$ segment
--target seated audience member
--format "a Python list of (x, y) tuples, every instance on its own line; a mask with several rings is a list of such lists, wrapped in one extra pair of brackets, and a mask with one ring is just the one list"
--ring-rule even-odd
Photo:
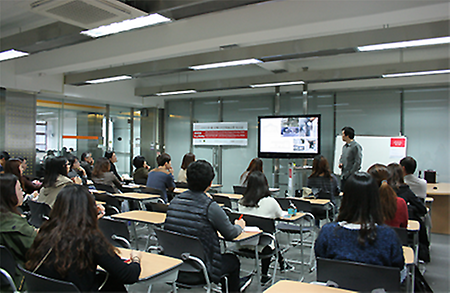
[(68, 174), (68, 177), (72, 179), (72, 178), (77, 177), (81, 178), (83, 184), (86, 184), (87, 182), (87, 175), (86, 171), (82, 168), (78, 159), (76, 156), (72, 156), (69, 161), (70, 166), (70, 170)]
[[(110, 244), (98, 227), (98, 210), (93, 197), (85, 186), (71, 185), (64, 187), (58, 195), (53, 208), (49, 216), (50, 220), (42, 225), (36, 238), (28, 253), (28, 261), (25, 266), (29, 270), (48, 277), (74, 283), (81, 292), (95, 292), (103, 280), (99, 280), (96, 274), (97, 266), (100, 266), (110, 274), (102, 291), (126, 292), (123, 284), (131, 284), (138, 281), (141, 269), (140, 264), (140, 252), (132, 251), (130, 257), (131, 263), (127, 265), (117, 254), (117, 249)], [(128, 254), (123, 256), (129, 258)]]
[[(238, 207), (240, 213), (258, 216), (273, 219), (277, 219), (283, 216), (283, 211), (279, 204), (271, 195), (266, 177), (261, 171), (253, 171), (248, 177), (246, 190), (243, 195), (243, 197), (239, 200)], [(271, 260), (267, 258), (261, 260), (261, 271), (262, 275), (260, 283), (265, 284), (271, 280), (271, 278), (268, 273), (269, 267)], [(296, 269), (283, 260), (284, 259), (280, 253), (279, 258), (280, 270), (283, 271), (289, 270), (290, 271)], [(271, 253), (275, 248), (273, 243), (264, 247), (260, 247), (260, 251), (266, 254)]]
[(80, 184), (82, 183), (80, 178), (74, 178), (72, 181), (68, 176), (68, 174), (70, 165), (66, 158), (62, 156), (47, 159), (45, 167), (45, 174), (43, 184), (43, 188), (41, 188), (37, 201), (45, 203), (52, 207), (56, 199), (56, 197), (59, 192), (64, 186), (74, 184), (72, 183)]
[(111, 166), (110, 162), (107, 158), (103, 157), (101, 157), (96, 160), (92, 174), (92, 181), (97, 184), (101, 184), (109, 186), (111, 186), (114, 191), (114, 193), (118, 193), (120, 192), (118, 191), (122, 189), (122, 186), (120, 182), (117, 178), (110, 170), (110, 166)]
[(6, 151), (2, 151), (0, 154), (0, 173), (4, 173), (4, 168), (6, 161), (10, 159), (10, 155)]
[(110, 170), (116, 177), (118, 181), (122, 181), (122, 178), (117, 171), (115, 164), (117, 161), (117, 157), (114, 151), (106, 151), (104, 157), (108, 159), (110, 163)]
[(134, 183), (139, 184), (146, 184), (148, 178), (149, 168), (145, 159), (145, 157), (141, 156), (136, 156), (133, 160), (133, 164), (136, 169), (133, 174), (133, 177)]
[(420, 198), (418, 198), (404, 182), (403, 175), (403, 169), (398, 163), (392, 163), (387, 166), (390, 172), (390, 177), (388, 180), (389, 185), (394, 189), (398, 196), (404, 199), (407, 205), (408, 209), (408, 215), (409, 219), (418, 221), (420, 225), (419, 236), (419, 259), (420, 259), (426, 262), (430, 262), (429, 247), (429, 242), (425, 225), (422, 219), (422, 217), (428, 212), (424, 204)]
[[(0, 244), (6, 247), (12, 254), (17, 263), (22, 266), (26, 261), (26, 253), (31, 246), (38, 231), (28, 224), (26, 218), (22, 217), (17, 208), (22, 204), (23, 196), (23, 192), (17, 177), (11, 174), (0, 174)], [(19, 286), (21, 279), (21, 275), (17, 269), (16, 271), (16, 275), (11, 277), (13, 277), (17, 286)]]
[(420, 198), (424, 201), (427, 195), (427, 184), (426, 180), (419, 178), (414, 175), (417, 165), (416, 161), (413, 157), (407, 156), (400, 161), (400, 165), (402, 166), (404, 177), (404, 181), (410, 188), (416, 196)]
[(247, 168), (245, 172), (241, 174), (240, 179), (240, 185), (242, 186), (246, 186), (247, 184), (247, 179), (250, 173), (251, 173), (254, 171), (258, 171), (263, 172), (263, 162), (262, 160), (258, 158), (253, 158), (255, 159), (252, 159)]
[(18, 179), (20, 183), (21, 187), (26, 193), (27, 194), (31, 194), (35, 191), (40, 189), (40, 185), (36, 185), (23, 176), (22, 162), (17, 158), (10, 158), (5, 164), (5, 173), (7, 173), (15, 175)]
[(91, 180), (93, 167), (94, 163), (94, 160), (91, 153), (89, 152), (84, 152), (81, 156), (81, 160), (80, 164), (81, 166), (85, 171), (88, 178), (89, 179)]
[(388, 183), (387, 181), (390, 175), (390, 173), (386, 166), (381, 164), (374, 164), (368, 169), (368, 173), (374, 178), (379, 188), (379, 192), (381, 207), (382, 214), (384, 222), (388, 225), (392, 227), (397, 227), (406, 228), (408, 224), (408, 211), (406, 203), (404, 199), (396, 195), (396, 193)]
[(230, 222), (228, 217), (221, 207), (207, 195), (205, 193), (211, 185), (215, 175), (212, 166), (207, 162), (203, 160), (198, 160), (190, 165), (187, 170), (187, 178), (189, 190), (176, 196), (171, 202), (168, 209), (164, 227), (167, 230), (172, 231), (199, 238), (206, 252), (206, 266), (210, 277), (213, 282), (222, 282), (222, 291), (225, 292), (225, 284), (219, 277), (223, 275), (228, 275), (228, 292), (238, 292), (243, 290), (251, 281), (251, 277), (246, 277), (241, 288), (239, 275), (240, 269), (240, 263), (237, 257), (232, 254), (221, 254), (218, 232), (227, 240), (233, 239), (240, 234), (245, 226), (245, 220), (236, 220), (234, 225)]
[(171, 159), (170, 155), (166, 153), (162, 153), (157, 157), (157, 161), (158, 167), (154, 169), (149, 172), (146, 186), (149, 187), (161, 190), (163, 194), (162, 198), (167, 204), (168, 200), (167, 191), (172, 192), (175, 188), (173, 173), (173, 169), (171, 165)]
[(357, 172), (348, 178), (344, 187), (344, 192), (338, 217), (336, 222), (329, 223), (323, 226), (315, 243), (315, 253), (317, 257), (329, 258), (339, 260), (351, 261), (384, 266), (397, 267), (403, 270), (404, 264), (404, 260), (402, 246), (395, 231), (391, 228), (383, 224), (377, 185), (375, 181), (368, 173), (362, 172)]
[(313, 191), (316, 191), (315, 195), (322, 193), (328, 194), (330, 199), (334, 205), (336, 203), (336, 199), (340, 192), (339, 187), (339, 183), (337, 177), (331, 173), (327, 159), (323, 155), (319, 155), (314, 158), (313, 164), (312, 173), (307, 180), (307, 187), (311, 187)]
[(195, 155), (191, 153), (188, 153), (184, 155), (181, 166), (181, 170), (180, 170), (177, 178), (177, 182), (181, 182), (186, 183), (187, 181), (186, 175), (186, 171), (188, 167), (191, 163), (195, 161)]
[(35, 180), (31, 181), (29, 177), (25, 175), (24, 175), (26, 170), (28, 166), (27, 162), (27, 158), (19, 156), (20, 157), (16, 157), (21, 161), (21, 165), (20, 167), (22, 171), (22, 180), (19, 179), (19, 181), (23, 181), (22, 186), (22, 187), (26, 194), (31, 194), (35, 191), (39, 191), (43, 183), (38, 180)]

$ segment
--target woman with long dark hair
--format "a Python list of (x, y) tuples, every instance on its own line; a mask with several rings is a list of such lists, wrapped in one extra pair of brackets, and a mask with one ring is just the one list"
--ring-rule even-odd
[[(21, 205), (23, 200), (23, 192), (17, 177), (15, 175), (6, 173), (7, 174), (0, 174), (0, 245), (3, 245), (9, 249), (18, 264), (23, 265), (26, 260), (25, 254), (31, 246), (36, 235), (36, 231), (18, 211), (17, 207)], [(20, 275), (18, 271), (14, 277), (16, 284), (20, 284)]]
[(102, 157), (98, 159), (97, 159), (94, 164), (94, 168), (92, 172), (92, 180), (94, 183), (107, 185), (112, 187), (115, 193), (118, 193), (122, 188), (122, 186), (120, 182), (110, 169), (111, 163), (110, 165), (110, 161), (106, 158)]
[(335, 199), (339, 194), (339, 190), (337, 177), (331, 172), (328, 161), (324, 156), (319, 155), (314, 158), (313, 162), (313, 166), (311, 175), (307, 178), (307, 186), (313, 189), (317, 195), (327, 194), (332, 203), (335, 204)]
[(242, 186), (246, 186), (247, 184), (249, 174), (250, 174), (255, 171), (258, 171), (263, 172), (263, 162), (262, 160), (258, 158), (253, 158), (255, 159), (252, 159), (247, 168), (245, 172), (241, 174), (240, 179), (240, 185)]
[(81, 292), (89, 292), (98, 291), (99, 280), (96, 279), (96, 270), (99, 265), (109, 273), (108, 281), (103, 290), (108, 291), (125, 291), (123, 284), (130, 284), (137, 281), (141, 270), (140, 265), (140, 252), (132, 251), (131, 256), (132, 263), (127, 264), (117, 255), (117, 251), (107, 240), (98, 227), (97, 215), (98, 211), (93, 197), (85, 186), (77, 185), (69, 185), (62, 189), (58, 195), (49, 217), (50, 219), (42, 225), (36, 238), (28, 253), (28, 260), (26, 268), (39, 274), (56, 279), (73, 282)]
[(70, 165), (66, 158), (62, 156), (58, 156), (47, 160), (45, 166), (45, 174), (41, 190), (37, 201), (45, 203), (52, 207), (60, 190), (67, 185), (70, 185), (74, 183), (78, 184), (82, 183), (80, 178), (75, 178), (72, 180), (68, 177), (68, 173), (70, 168)]
[(336, 222), (329, 223), (323, 226), (315, 243), (315, 252), (316, 256), (326, 258), (359, 262), (377, 265), (396, 267), (403, 269), (404, 265), (404, 258), (401, 244), (395, 231), (391, 228), (383, 224), (383, 218), (381, 210), (377, 184), (373, 178), (366, 172), (357, 172), (348, 178), (344, 187), (344, 192), (338, 217)]
[(186, 183), (187, 182), (186, 171), (188, 167), (191, 163), (195, 161), (195, 155), (192, 153), (188, 153), (184, 155), (183, 158), (180, 171), (179, 171), (177, 179), (177, 182), (182, 182)]
[(396, 193), (392, 188), (387, 182), (390, 175), (390, 173), (386, 166), (381, 164), (374, 164), (368, 169), (368, 173), (374, 178), (379, 188), (380, 201), (381, 205), (381, 209), (384, 222), (388, 225), (392, 227), (399, 227), (406, 228), (408, 223), (408, 212), (406, 203), (404, 199), (400, 197), (398, 197)]
[[(279, 218), (283, 216), (283, 211), (278, 203), (271, 195), (266, 177), (261, 171), (253, 171), (248, 175), (247, 186), (242, 198), (239, 200), (238, 207), (240, 213), (275, 219)], [(270, 263), (270, 259), (261, 259), (261, 267), (262, 265), (261, 273), (262, 271), (261, 283), (265, 284), (271, 280), (271, 278), (268, 274), (268, 271)], [(280, 269), (283, 271), (295, 269), (284, 260), (280, 253), (279, 258)], [(271, 244), (261, 248), (263, 253), (270, 253), (275, 248), (274, 244)]]

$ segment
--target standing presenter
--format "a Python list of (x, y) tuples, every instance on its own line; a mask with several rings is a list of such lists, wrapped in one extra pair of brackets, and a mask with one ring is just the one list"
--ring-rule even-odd
[(341, 175), (341, 190), (343, 190), (346, 180), (353, 174), (361, 169), (362, 157), (362, 148), (360, 144), (354, 140), (355, 132), (352, 127), (347, 126), (342, 129), (342, 139), (345, 143), (342, 149), (341, 156), (339, 162), (339, 168), (342, 168)]

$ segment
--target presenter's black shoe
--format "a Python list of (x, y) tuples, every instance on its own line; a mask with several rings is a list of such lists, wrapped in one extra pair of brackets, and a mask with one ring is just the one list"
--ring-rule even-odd
[(264, 286), (268, 284), (270, 281), (271, 283), (272, 278), (271, 275), (264, 275), (262, 276), (260, 281), (262, 286)]
[(244, 292), (248, 287), (251, 284), (252, 280), (252, 274), (249, 275), (241, 278), (240, 279), (240, 292)]

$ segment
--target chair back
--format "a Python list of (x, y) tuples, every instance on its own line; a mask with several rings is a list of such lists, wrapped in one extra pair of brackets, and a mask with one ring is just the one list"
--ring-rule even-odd
[(237, 185), (233, 185), (233, 188), (234, 194), (244, 194), (246, 190), (247, 187), (245, 186)]
[(176, 188), (188, 188), (188, 183), (184, 182), (175, 182)]
[[(204, 263), (206, 259), (203, 246), (198, 238), (186, 235), (176, 232), (166, 230), (158, 228), (154, 228), (159, 243), (163, 249), (164, 255), (174, 257), (180, 259), (183, 253), (188, 253), (201, 259)], [(200, 270), (196, 265), (189, 261), (185, 261), (185, 263), (181, 266), (180, 271), (191, 272), (199, 272)]]
[(30, 208), (30, 217), (28, 221), (30, 224), (37, 228), (40, 228), (44, 221), (46, 221), (51, 210), (50, 206), (45, 203), (43, 203), (32, 201), (28, 201), (28, 204)]
[(312, 211), (312, 206), (310, 202), (308, 201), (297, 198), (286, 198), (296, 206), (298, 212), (311, 213)]
[(225, 196), (215, 195), (217, 194), (212, 194), (213, 200), (224, 205), (226, 207), (231, 209), (232, 207), (230, 198)]
[(144, 185), (147, 183), (147, 179), (143, 178), (139, 178), (135, 180), (134, 181), (135, 184)]
[(0, 277), (0, 287), (2, 290), (9, 286), (14, 290), (15, 290), (15, 285), (12, 279), (16, 272), (16, 262), (13, 256), (6, 246), (0, 245), (0, 268), (4, 270), (4, 271)]
[(40, 292), (81, 292), (72, 282), (63, 281), (54, 279), (37, 274), (29, 271), (19, 266), (19, 268), (25, 276), (25, 282), (27, 286), (27, 290), (29, 293)]
[(333, 281), (338, 284), (340, 288), (351, 290), (369, 292), (375, 289), (382, 288), (389, 292), (396, 292), (400, 291), (400, 269), (398, 268), (381, 266), (347, 261), (327, 259), (325, 258), (317, 257), (317, 281), (322, 282)]
[[(126, 221), (115, 219), (105, 216), (98, 220), (98, 225), (100, 229), (111, 244), (118, 247), (130, 248), (129, 242), (130, 236)], [(119, 239), (124, 238), (125, 240)]]
[(110, 215), (118, 213), (121, 211), (121, 204), (119, 200), (109, 194), (105, 193), (94, 193), (95, 200), (105, 202), (106, 204), (105, 209), (105, 213), (106, 215)]
[(274, 234), (275, 232), (275, 223), (274, 219), (266, 218), (258, 216), (248, 215), (244, 214), (243, 218), (246, 222), (246, 226), (254, 226), (259, 227), (262, 231), (270, 234)]
[(104, 191), (108, 192), (112, 194), (116, 193), (116, 192), (112, 186), (104, 184), (98, 183), (94, 183), (95, 188), (98, 190)]
[(397, 234), (402, 245), (403, 246), (408, 246), (408, 232), (406, 228), (392, 227)]
[(158, 212), (163, 213), (167, 213), (168, 208), (168, 204), (163, 203), (159, 202), (146, 202), (145, 205), (148, 211)]

